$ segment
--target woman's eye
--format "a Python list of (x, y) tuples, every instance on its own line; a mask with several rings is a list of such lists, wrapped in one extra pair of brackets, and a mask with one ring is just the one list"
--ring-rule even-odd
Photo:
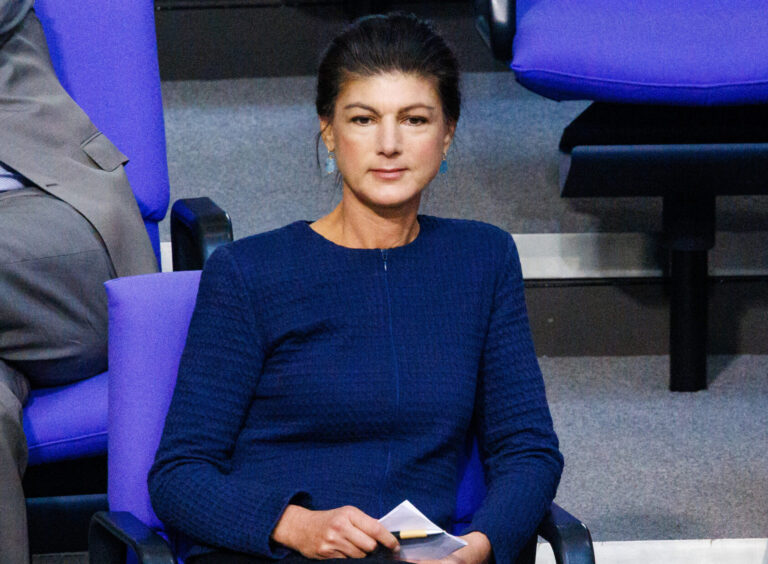
[(417, 116), (410, 116), (405, 120), (408, 125), (421, 125), (427, 123), (428, 119), (423, 117)]
[(354, 116), (351, 121), (354, 123), (361, 125), (368, 125), (372, 122), (372, 118), (371, 118), (367, 116)]

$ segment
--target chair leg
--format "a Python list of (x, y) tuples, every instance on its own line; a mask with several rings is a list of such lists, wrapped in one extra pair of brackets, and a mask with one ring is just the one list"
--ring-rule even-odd
[(691, 191), (665, 196), (663, 202), (663, 226), (666, 243), (670, 250), (671, 273), (670, 318), (670, 391), (696, 391), (706, 389), (707, 325), (707, 283), (708, 279), (707, 251), (715, 245), (715, 196), (711, 194), (701, 194)]
[(697, 391), (707, 389), (707, 335), (708, 281), (707, 251), (673, 251), (671, 253), (671, 291), (670, 314), (670, 391)]

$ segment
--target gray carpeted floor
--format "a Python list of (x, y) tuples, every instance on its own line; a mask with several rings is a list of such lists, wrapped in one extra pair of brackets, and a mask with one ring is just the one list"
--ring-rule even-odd
[[(308, 76), (214, 81), (165, 82), (163, 88), (172, 198), (209, 195), (232, 215), (236, 237), (270, 229), (298, 219), (314, 219), (331, 211), (339, 192), (330, 179), (322, 177), (315, 160), (316, 121), (313, 99), (314, 79)], [(647, 232), (661, 230), (661, 201), (641, 198), (564, 200), (559, 197), (557, 144), (563, 128), (587, 105), (583, 102), (557, 103), (532, 94), (515, 83), (511, 73), (467, 73), (464, 77), (464, 104), (455, 142), (449, 154), (449, 174), (436, 178), (424, 202), (423, 211), (438, 215), (486, 220), (514, 233), (605, 232)], [(768, 223), (768, 197), (722, 197), (718, 199), (718, 229), (722, 231), (763, 230)], [(169, 240), (167, 222), (163, 222), (163, 240)]]
[(668, 392), (668, 356), (599, 358), (544, 358), (540, 360), (547, 386), (547, 394), (567, 465), (556, 500), (587, 523), (597, 541), (615, 540), (766, 537), (768, 529), (768, 356), (711, 357), (709, 390), (685, 394)]

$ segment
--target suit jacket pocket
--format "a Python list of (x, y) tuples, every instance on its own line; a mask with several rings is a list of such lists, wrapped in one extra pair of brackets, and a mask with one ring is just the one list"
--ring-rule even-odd
[(100, 132), (97, 133), (81, 144), (82, 149), (101, 169), (112, 172), (120, 166), (128, 162), (128, 158), (105, 136)]

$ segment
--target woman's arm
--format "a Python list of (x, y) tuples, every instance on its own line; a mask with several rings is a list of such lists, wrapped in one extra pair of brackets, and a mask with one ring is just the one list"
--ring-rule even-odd
[(263, 359), (263, 343), (255, 322), (255, 312), (250, 293), (229, 248), (216, 250), (207, 262), (203, 274), (173, 397), (166, 420), (164, 432), (149, 478), (149, 487), (154, 510), (167, 525), (207, 544), (271, 556), (279, 556), (281, 550), (270, 541), (270, 534), (287, 504), (307, 504), (310, 498), (306, 492), (279, 490), (253, 476), (245, 476), (231, 467), (230, 459), (259, 381)]
[(532, 343), (523, 291), (523, 283), (518, 254), (511, 236), (507, 238), (506, 256), (497, 281), (492, 311), (479, 375), (475, 409), (476, 429), (488, 487), (487, 495), (474, 517), (470, 530), (483, 532), (489, 538), (497, 561), (504, 562), (513, 561), (535, 531), (555, 495), (563, 464), (545, 395), (544, 384)]

